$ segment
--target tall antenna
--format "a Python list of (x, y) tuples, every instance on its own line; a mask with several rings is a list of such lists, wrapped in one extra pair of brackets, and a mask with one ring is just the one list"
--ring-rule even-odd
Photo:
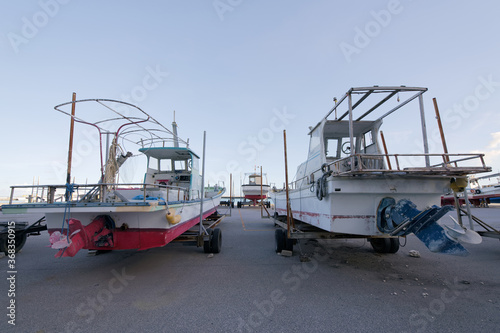
[(177, 125), (175, 121), (175, 109), (174, 111), (174, 119), (172, 123), (173, 135), (174, 143), (174, 147), (179, 147), (179, 144), (177, 132)]

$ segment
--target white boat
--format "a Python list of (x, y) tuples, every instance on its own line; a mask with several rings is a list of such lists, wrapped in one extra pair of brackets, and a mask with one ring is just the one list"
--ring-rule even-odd
[(265, 177), (265, 174), (261, 175), (256, 173), (250, 173), (245, 175), (246, 180), (247, 179), (246, 183), (241, 185), (243, 194), (245, 199), (248, 199), (252, 201), (254, 206), (259, 201), (266, 199), (270, 188), (270, 185), (263, 183), (263, 177)]
[[(174, 120), (172, 132), (138, 107), (124, 102), (100, 99), (74, 101), (56, 106), (57, 110), (70, 116), (74, 121), (92, 126), (99, 132), (101, 162), (101, 177), (97, 184), (85, 184), (43, 185), (36, 186), (43, 197), (34, 202), (3, 205), (3, 214), (44, 214), (52, 246), (58, 250), (56, 256), (74, 256), (80, 249), (99, 250), (148, 249), (165, 245), (198, 224), (207, 217), (215, 213), (225, 189), (218, 186), (205, 190), (203, 186), (203, 178), (200, 174), (200, 157), (188, 147), (188, 143), (178, 137)], [(135, 144), (140, 147), (137, 151), (146, 156), (147, 166), (143, 183), (118, 183), (120, 166), (134, 154), (124, 151), (123, 147)], [(112, 111), (113, 118), (97, 121), (83, 120), (84, 116), (75, 116), (73, 112), (77, 104), (83, 111), (88, 104), (96, 104), (100, 117), (104, 111)], [(200, 225), (201, 236), (206, 240), (204, 246), (213, 252), (220, 251), (220, 229), (213, 233)], [(108, 161), (103, 163), (103, 136), (111, 140), (110, 146), (104, 145)], [(15, 191), (30, 186), (12, 186), (11, 197), (15, 196)], [(68, 168), (68, 181), (70, 178), (70, 168)], [(72, 113), (66, 111), (72, 106)], [(60, 191), (66, 192), (63, 197)]]
[[(428, 89), (416, 87), (374, 87), (351, 88), (335, 105), (319, 123), (310, 129), (309, 153), (305, 162), (298, 166), (295, 180), (287, 190), (275, 190), (270, 194), (275, 204), (275, 217), (287, 215), (319, 230), (330, 232), (332, 237), (361, 237), (368, 238), (377, 252), (396, 252), (399, 248), (399, 237), (413, 233), (424, 242), (431, 251), (455, 254), (467, 254), (466, 250), (455, 239), (451, 239), (437, 221), (450, 210), (452, 206), (439, 207), (441, 196), (457, 183), (462, 191), (468, 175), (492, 170), (484, 164), (483, 154), (429, 154), (422, 94)], [(414, 100), (418, 101), (415, 109), (420, 115), (420, 124), (422, 128), (423, 154), (387, 154), (381, 128), (384, 119), (396, 111), (410, 109), (402, 108)], [(276, 238), (279, 249), (286, 243), (282, 231), (278, 229)], [(411, 160), (412, 165), (404, 166), (404, 159)], [(287, 208), (287, 191), (289, 199)], [(405, 122), (404, 116), (400, 121)]]
[[(470, 194), (468, 196), (469, 201), (476, 207), (483, 205), (487, 206), (490, 203), (500, 203), (500, 173), (496, 173), (480, 177), (473, 177), (469, 180), (470, 186), (468, 189)], [(486, 180), (488, 183), (484, 183)], [(493, 177), (493, 182), (491, 181)]]

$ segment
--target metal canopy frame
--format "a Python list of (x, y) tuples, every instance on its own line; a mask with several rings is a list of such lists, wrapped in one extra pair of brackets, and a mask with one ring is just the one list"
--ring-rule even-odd
[[(412, 101), (418, 98), (424, 149), (424, 153), (429, 155), (428, 141), (423, 102), (422, 94), (429, 89), (422, 87), (390, 86), (374, 86), (372, 87), (354, 87), (350, 88), (327, 114), (315, 127), (311, 129), (310, 134), (319, 127), (321, 123), (325, 123), (332, 114), (335, 113), (335, 119), (332, 121), (341, 121), (348, 116), (350, 142), (354, 142), (353, 122), (362, 120), (371, 114), (397, 95), (399, 104), (383, 114), (374, 121), (380, 121)], [(361, 115), (354, 120), (354, 110), (364, 102), (367, 98), (374, 94), (383, 94), (382, 98)], [(343, 109), (346, 99), (348, 104), (347, 110), (342, 113), (337, 119), (337, 111)], [(399, 92), (404, 93), (416, 92), (400, 101)], [(426, 154), (425, 158), (426, 167), (430, 167), (430, 158)], [(353, 105), (353, 95), (362, 95)], [(351, 156), (354, 156), (354, 150), (351, 150)]]
[[(311, 129), (310, 133), (316, 129), (322, 122), (328, 120), (331, 114), (335, 112), (335, 121), (341, 121), (350, 114), (370, 96), (374, 93), (387, 94), (380, 101), (362, 115), (355, 120), (357, 121), (361, 120), (377, 109), (400, 92), (416, 92), (415, 94), (399, 102), (401, 103), (377, 119), (378, 120), (383, 119), (421, 95), (429, 89), (422, 87), (390, 86), (374, 86), (372, 87), (354, 87), (350, 88), (318, 124)], [(346, 99), (351, 99), (351, 106), (339, 117), (336, 116), (338, 110)], [(359, 94), (364, 95), (352, 105), (352, 94)]]

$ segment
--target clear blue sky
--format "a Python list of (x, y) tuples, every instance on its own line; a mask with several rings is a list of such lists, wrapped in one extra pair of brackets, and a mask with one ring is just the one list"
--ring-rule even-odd
[[(202, 0), (180, 1), (94, 1), (43, 0), (39, 1), (2, 1), (0, 13), (0, 81), (1, 134), (0, 195), (8, 195), (10, 184), (30, 184), (35, 176), (44, 184), (65, 182), (69, 119), (53, 110), (54, 105), (70, 101), (72, 92), (77, 92), (77, 99), (94, 98), (128, 99), (167, 125), (171, 123), (175, 109), (180, 137), (191, 139), (191, 147), (201, 154), (203, 131), (207, 131), (207, 175), (210, 183), (227, 178), (230, 170), (238, 186), (242, 174), (253, 170), (255, 165), (262, 165), (270, 181), (281, 187), (284, 180), (282, 127), (287, 129), (290, 178), (307, 154), (308, 126), (316, 124), (332, 106), (332, 97), (339, 97), (353, 86), (400, 85), (429, 87), (425, 97), (427, 120), (430, 133), (436, 130), (431, 97), (438, 99), (450, 153), (484, 152), (494, 171), (500, 170), (500, 46), (498, 42), (500, 3), (493, 1), (296, 1)], [(392, 127), (383, 128), (392, 154), (415, 151), (414, 142), (420, 138), (420, 128), (400, 117)], [(77, 183), (98, 181), (99, 169), (80, 146), (80, 159), (71, 171)], [(128, 179), (141, 180), (145, 169), (132, 162), (126, 171)], [(442, 153), (441, 145), (431, 145), (431, 152)]]

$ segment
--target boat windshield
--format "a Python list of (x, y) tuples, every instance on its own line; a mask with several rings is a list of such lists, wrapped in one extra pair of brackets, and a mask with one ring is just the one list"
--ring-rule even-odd
[(182, 159), (183, 160), (163, 159), (158, 159), (150, 156), (149, 160), (148, 169), (163, 172), (176, 172), (174, 171), (180, 172), (184, 171), (185, 172), (190, 169), (190, 163), (188, 163), (188, 160)]
[(257, 175), (253, 176), (249, 176), (249, 184), (252, 185), (260, 185), (261, 183), (261, 177)]
[[(346, 157), (350, 155), (351, 148), (350, 137), (344, 137), (340, 138), (325, 138), (325, 147), (326, 157), (329, 159), (338, 159)], [(353, 139), (356, 141), (356, 138)]]

